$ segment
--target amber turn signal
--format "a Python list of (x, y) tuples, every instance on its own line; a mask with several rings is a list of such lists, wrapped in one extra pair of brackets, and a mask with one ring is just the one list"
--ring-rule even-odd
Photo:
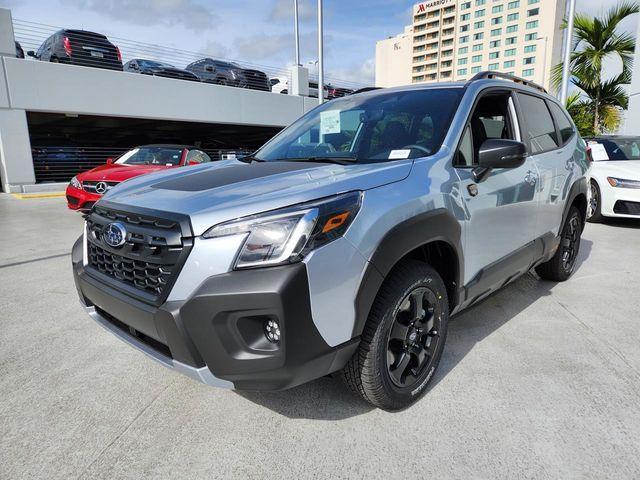
[(350, 212), (342, 212), (344, 213), (337, 214), (328, 219), (324, 226), (323, 225), (322, 233), (326, 233), (339, 227), (343, 225), (346, 221), (350, 214)]

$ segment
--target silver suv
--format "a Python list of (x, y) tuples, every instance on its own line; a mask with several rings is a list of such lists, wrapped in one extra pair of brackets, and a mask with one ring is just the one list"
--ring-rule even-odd
[(86, 218), (85, 232), (73, 248), (73, 267), (80, 300), (91, 317), (108, 330), (162, 364), (209, 385), (240, 389), (274, 390), (289, 388), (328, 374), (339, 374), (357, 394), (382, 409), (395, 410), (408, 406), (425, 392), (442, 356), (450, 316), (466, 309), (534, 267), (541, 279), (565, 281), (575, 268), (587, 206), (586, 147), (566, 111), (540, 87), (496, 72), (479, 74), (467, 83), (445, 83), (368, 91), (328, 102), (306, 114), (249, 157), (139, 177), (110, 190)]

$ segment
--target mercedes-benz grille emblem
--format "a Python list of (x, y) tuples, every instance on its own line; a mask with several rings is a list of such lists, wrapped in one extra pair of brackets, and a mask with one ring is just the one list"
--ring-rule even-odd
[(98, 182), (95, 187), (95, 189), (96, 193), (100, 194), (104, 194), (109, 188), (107, 183), (103, 182)]
[(117, 222), (108, 224), (104, 229), (102, 237), (105, 243), (113, 248), (122, 246), (125, 242), (126, 238), (126, 231), (125, 227), (120, 223)]

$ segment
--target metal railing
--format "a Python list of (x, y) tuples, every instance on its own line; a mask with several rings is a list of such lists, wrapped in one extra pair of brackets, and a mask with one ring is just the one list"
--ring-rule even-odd
[[(59, 35), (53, 35), (64, 30), (60, 27), (18, 19), (14, 19), (13, 23), (15, 39), (19, 42), (25, 53), (32, 52), (37, 60), (115, 70), (123, 70), (128, 73), (195, 81), (235, 87), (271, 91), (271, 79), (280, 79), (281, 86), (277, 91), (284, 90), (288, 92), (288, 88), (282, 88), (283, 83), (291, 85), (291, 73), (288, 67), (276, 67), (217, 57), (206, 51), (188, 51), (155, 44), (145, 43), (121, 37), (81, 30), (67, 29)], [(365, 86), (361, 83), (334, 79), (329, 74), (325, 91), (325, 98), (333, 98)], [(317, 87), (314, 93), (312, 88), (309, 96), (317, 96)], [(32, 59), (27, 54), (26, 59)]]

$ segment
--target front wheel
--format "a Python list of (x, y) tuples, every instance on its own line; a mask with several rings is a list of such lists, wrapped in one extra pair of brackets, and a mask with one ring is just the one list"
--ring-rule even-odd
[(362, 335), (358, 350), (342, 371), (345, 382), (351, 389), (373, 405), (386, 410), (398, 410), (409, 406), (423, 395), (440, 361), (446, 337), (449, 313), (448, 297), (444, 283), (436, 271), (425, 263), (413, 260), (406, 260), (398, 264), (383, 283), (373, 305)]
[(556, 281), (565, 281), (571, 276), (574, 270), (580, 246), (582, 227), (582, 218), (577, 208), (573, 205), (570, 209), (562, 229), (559, 247), (552, 258), (548, 261), (537, 266), (535, 270), (542, 279)]
[(595, 181), (591, 180), (590, 185), (590, 199), (589, 204), (587, 210), (587, 221), (591, 223), (600, 223), (603, 219), (601, 212), (601, 193), (599, 187)]

